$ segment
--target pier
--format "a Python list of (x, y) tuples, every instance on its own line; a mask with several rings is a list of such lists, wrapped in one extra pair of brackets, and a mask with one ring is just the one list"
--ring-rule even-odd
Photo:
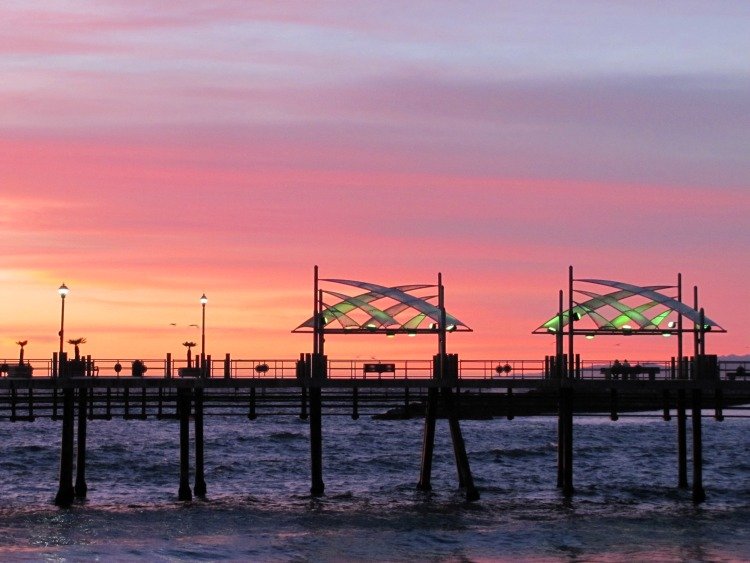
[[(575, 418), (593, 413), (607, 414), (614, 422), (627, 412), (660, 411), (664, 421), (676, 416), (676, 487), (691, 488), (693, 502), (704, 502), (703, 461), (702, 418), (726, 419), (726, 406), (745, 416), (740, 406), (750, 404), (750, 381), (746, 376), (750, 363), (721, 361), (706, 351), (706, 334), (725, 332), (698, 305), (698, 290), (694, 288), (692, 308), (682, 302), (682, 283), (642, 286), (597, 279), (576, 280), (570, 267), (567, 309), (562, 289), (558, 295), (558, 312), (533, 332), (551, 337), (555, 353), (538, 360), (464, 360), (446, 350), (448, 333), (472, 330), (446, 310), (441, 274), (435, 284), (415, 284), (389, 287), (366, 282), (319, 278), (317, 266), (314, 272), (312, 316), (293, 331), (312, 335), (312, 351), (293, 359), (237, 359), (228, 354), (218, 360), (205, 353), (205, 333), (202, 329), (201, 354), (192, 360), (193, 342), (186, 342), (187, 360), (178, 362), (169, 353), (162, 359), (107, 360), (79, 356), (78, 342), (73, 360), (63, 350), (63, 323), (61, 318), (60, 350), (49, 359), (0, 363), (0, 420), (29, 423), (42, 416), (61, 421), (59, 482), (55, 503), (63, 508), (87, 496), (86, 436), (88, 419), (178, 419), (179, 497), (183, 501), (208, 494), (211, 477), (204, 472), (204, 426), (217, 416), (240, 416), (252, 421), (265, 416), (297, 416), (309, 422), (310, 495), (324, 495), (324, 418), (344, 414), (356, 419), (363, 415), (424, 418), (420, 467), (415, 469), (416, 488), (430, 491), (437, 417), (448, 419), (458, 483), (468, 501), (479, 500), (461, 427), (461, 419), (547, 415), (558, 417), (556, 485), (566, 497), (574, 494)], [(431, 359), (364, 361), (329, 358), (325, 353), (325, 338), (337, 335), (424, 334), (437, 337), (437, 352)], [(676, 337), (677, 355), (665, 361), (584, 360), (575, 350), (576, 335), (588, 338), (642, 335)], [(692, 479), (688, 479), (687, 417), (691, 418)], [(693, 337), (693, 355), (684, 354), (683, 336)], [(60, 290), (63, 307), (68, 290), (64, 283)], [(344, 294), (339, 287), (355, 288), (356, 294)], [(207, 297), (201, 296), (204, 325)], [(191, 458), (191, 420), (194, 446)], [(676, 290), (675, 298), (663, 290)]]
[[(468, 457), (460, 433), (460, 419), (546, 415), (557, 416), (559, 425), (557, 485), (565, 495), (574, 494), (574, 418), (598, 412), (616, 420), (625, 415), (633, 415), (632, 409), (657, 411), (664, 420), (677, 419), (675, 472), (677, 487), (688, 488), (688, 470), (692, 462), (693, 497), (698, 503), (705, 498), (702, 477), (703, 450), (700, 427), (704, 418), (724, 421), (726, 407), (750, 404), (750, 379), (736, 376), (750, 367), (740, 362), (702, 361), (714, 370), (703, 374), (694, 358), (685, 358), (685, 377), (679, 377), (677, 360), (647, 363), (653, 369), (615, 377), (611, 374), (612, 362), (575, 360), (575, 372), (560, 376), (554, 356), (539, 360), (459, 360), (455, 355), (445, 361), (449, 372), (439, 378), (439, 359), (382, 361), (382, 370), (359, 360), (324, 360), (313, 374), (312, 355), (303, 355), (297, 360), (236, 360), (226, 356), (217, 362), (208, 357), (198, 376), (180, 376), (182, 368), (168, 354), (163, 360), (142, 360), (149, 370), (143, 375), (115, 371), (117, 365), (136, 363), (86, 358), (81, 362), (67, 361), (61, 365), (74, 369), (83, 364), (85, 372), (74, 374), (52, 368), (58, 360), (32, 360), (34, 377), (0, 377), (0, 422), (28, 423), (43, 417), (60, 421), (60, 480), (55, 502), (62, 507), (87, 496), (86, 477), (86, 458), (86, 421), (97, 419), (178, 419), (179, 434), (175, 441), (175, 454), (180, 456), (180, 472), (176, 482), (178, 499), (187, 500), (208, 494), (211, 477), (203, 474), (203, 425), (220, 416), (246, 417), (249, 423), (265, 416), (294, 416), (310, 421), (311, 495), (325, 493), (322, 457), (326, 416), (371, 416), (393, 411), (392, 417), (424, 416), (425, 424), (421, 467), (414, 469), (417, 487), (429, 491), (436, 417), (448, 418), (456, 455), (458, 485), (465, 490), (467, 499), (476, 500), (481, 492), (474, 489)], [(692, 460), (688, 459), (686, 419), (691, 418)], [(735, 408), (733, 416), (750, 416), (744, 408)], [(190, 453), (191, 426), (194, 448)]]

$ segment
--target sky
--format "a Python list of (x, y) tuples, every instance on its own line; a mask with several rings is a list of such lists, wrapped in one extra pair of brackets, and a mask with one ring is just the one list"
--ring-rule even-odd
[[(531, 332), (557, 312), (558, 290), (566, 288), (569, 264), (578, 277), (618, 280), (636, 284), (674, 284), (681, 272), (685, 295), (698, 286), (700, 304), (727, 332), (706, 339), (709, 353), (749, 355), (750, 128), (750, 5), (745, 1), (471, 1), (208, 1), (104, 0), (6, 1), (0, 8), (0, 272), (4, 301), (0, 324), (0, 359), (17, 357), (17, 340), (28, 340), (26, 358), (49, 358), (57, 349), (61, 310), (57, 287), (66, 282), (65, 338), (87, 338), (81, 352), (99, 358), (159, 358), (184, 355), (183, 341), (200, 341), (201, 295), (206, 293), (206, 353), (219, 358), (293, 358), (312, 349), (311, 337), (290, 333), (311, 315), (313, 267), (318, 264), (322, 276), (388, 284), (433, 283), (442, 272), (448, 310), (474, 331), (450, 336), (447, 349), (465, 359), (537, 359), (554, 352), (554, 341)], [(427, 358), (437, 350), (435, 338), (329, 337), (327, 354), (342, 358)], [(676, 353), (674, 341), (647, 338), (582, 341), (576, 350), (585, 358), (667, 358)]]

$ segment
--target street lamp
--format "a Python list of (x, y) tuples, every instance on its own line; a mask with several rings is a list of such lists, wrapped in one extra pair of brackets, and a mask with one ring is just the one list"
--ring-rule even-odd
[(200, 298), (200, 302), (202, 306), (202, 314), (201, 337), (201, 367), (205, 366), (205, 313), (206, 305), (208, 300), (204, 292)]
[(64, 322), (65, 300), (66, 297), (69, 292), (69, 289), (64, 283), (58, 288), (58, 292), (61, 298), (61, 322), (59, 334), (59, 350), (60, 358), (62, 358), (64, 337)]

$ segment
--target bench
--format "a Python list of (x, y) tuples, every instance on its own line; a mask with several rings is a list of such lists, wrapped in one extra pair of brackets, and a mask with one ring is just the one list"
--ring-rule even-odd
[(363, 366), (363, 375), (366, 379), (368, 373), (373, 374), (373, 373), (378, 374), (379, 379), (383, 373), (391, 373), (395, 375), (395, 364), (391, 363), (364, 363)]
[(655, 375), (661, 372), (661, 368), (654, 366), (644, 366), (636, 365), (634, 366), (625, 366), (601, 368), (600, 372), (604, 375), (606, 379), (617, 379), (621, 376), (623, 380), (634, 379), (638, 379), (638, 375), (644, 374), (648, 375), (648, 380), (655, 380)]

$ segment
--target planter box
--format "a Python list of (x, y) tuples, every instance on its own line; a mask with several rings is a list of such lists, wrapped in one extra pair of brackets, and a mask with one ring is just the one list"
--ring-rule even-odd
[(22, 365), (8, 365), (8, 377), (23, 378), (28, 378), (32, 377), (33, 367), (27, 364)]
[(178, 371), (179, 377), (193, 377), (197, 378), (202, 376), (202, 369), (198, 367), (192, 367), (190, 368), (179, 368)]
[(67, 377), (73, 377), (77, 378), (86, 376), (86, 362), (82, 360), (77, 360), (68, 360), (66, 368), (67, 373)]

